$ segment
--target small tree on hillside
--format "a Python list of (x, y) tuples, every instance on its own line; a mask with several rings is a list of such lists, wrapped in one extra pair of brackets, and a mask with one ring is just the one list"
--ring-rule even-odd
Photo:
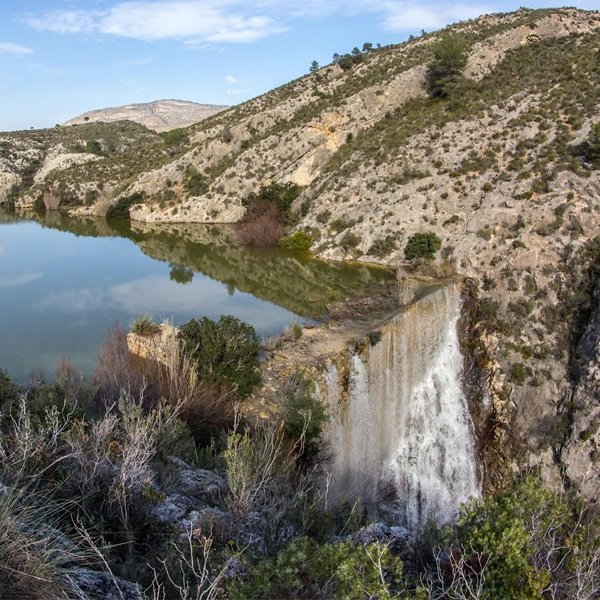
[(340, 57), (337, 63), (342, 69), (342, 70), (347, 71), (351, 69), (354, 63), (352, 55), (348, 54), (344, 54), (344, 55)]
[(463, 78), (462, 72), (467, 63), (467, 55), (465, 49), (465, 44), (458, 38), (454, 36), (446, 35), (435, 44), (432, 49), (434, 57), (432, 61), (429, 65), (429, 78), (430, 92), (433, 97), (447, 97), (451, 95)]
[(599, 122), (592, 126), (590, 132), (586, 140), (585, 145), (585, 155), (588, 160), (596, 161), (600, 160), (600, 122)]
[(310, 67), (309, 71), (312, 73), (318, 71), (320, 67), (318, 62), (315, 60), (313, 60)]

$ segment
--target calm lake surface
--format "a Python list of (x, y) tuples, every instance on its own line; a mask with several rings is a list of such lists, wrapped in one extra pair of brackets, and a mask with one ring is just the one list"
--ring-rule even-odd
[(314, 260), (307, 255), (272, 249), (257, 249), (235, 246), (231, 229), (225, 226), (188, 224), (170, 225), (108, 223), (103, 219), (74, 219), (58, 213), (25, 219), (0, 211), (0, 368), (17, 381), (25, 381), (34, 370), (40, 369), (51, 378), (62, 356), (68, 358), (87, 375), (92, 374), (106, 332), (118, 323), (128, 328), (137, 315), (150, 314), (158, 321), (168, 319), (177, 326), (204, 315), (217, 320), (221, 315), (230, 314), (252, 324), (260, 336), (275, 335), (292, 321), (302, 322), (323, 314), (326, 303), (370, 291), (380, 280), (390, 278), (390, 271), (359, 265), (337, 264)]

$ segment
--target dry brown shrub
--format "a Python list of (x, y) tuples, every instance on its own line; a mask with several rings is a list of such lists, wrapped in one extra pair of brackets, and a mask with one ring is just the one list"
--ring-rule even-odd
[(236, 398), (234, 391), (210, 382), (203, 382), (198, 388), (195, 395), (182, 405), (179, 413), (180, 417), (188, 426), (193, 436), (197, 439), (203, 438), (207, 429), (229, 429), (234, 423), (234, 402)]
[(250, 202), (246, 207), (246, 211), (241, 222), (246, 223), (256, 220), (264, 216), (268, 216), (280, 223), (284, 223), (285, 219), (276, 205), (265, 202), (256, 201), (258, 202)]
[(67, 570), (63, 565), (76, 558), (75, 553), (64, 546), (64, 539), (60, 538), (61, 534), (46, 524), (47, 515), (37, 508), (26, 506), (24, 494), (11, 490), (0, 496), (0, 598), (11, 600), (50, 600), (69, 597), (63, 577)]
[(403, 306), (410, 304), (414, 298), (418, 287), (416, 280), (412, 278), (410, 273), (401, 265), (396, 268), (396, 273), (398, 284), (398, 300), (400, 305)]
[(75, 404), (85, 396), (88, 388), (88, 384), (82, 372), (76, 368), (68, 358), (61, 357), (56, 371), (56, 379), (65, 395), (65, 397), (71, 404)]
[(264, 247), (267, 246), (276, 246), (278, 241), (283, 235), (284, 229), (280, 213), (276, 207), (263, 204), (260, 204), (253, 208), (251, 213), (247, 213), (243, 222), (239, 225), (236, 238), (238, 244)]
[(157, 349), (157, 356), (142, 358), (131, 353), (127, 344), (127, 333), (118, 323), (106, 336), (99, 358), (99, 364), (96, 374), (96, 380), (100, 390), (101, 406), (109, 405), (125, 395), (130, 395), (138, 401), (147, 409), (156, 408), (161, 400), (165, 400), (175, 408), (175, 413), (188, 425), (195, 436), (199, 436), (208, 428), (229, 428), (233, 422), (233, 408), (236, 397), (232, 387), (199, 380), (194, 363), (191, 358), (183, 353), (175, 338), (161, 350)]
[(278, 241), (283, 235), (283, 226), (267, 214), (255, 220), (241, 225), (237, 232), (236, 238), (238, 243), (242, 245), (247, 245), (263, 247), (276, 246)]

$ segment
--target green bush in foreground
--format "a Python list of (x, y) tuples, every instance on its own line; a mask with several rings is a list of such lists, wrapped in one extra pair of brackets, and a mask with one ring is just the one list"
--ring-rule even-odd
[(435, 233), (431, 232), (415, 233), (410, 237), (404, 250), (405, 256), (408, 260), (418, 258), (433, 259), (436, 253), (441, 247), (441, 240)]
[(298, 231), (290, 236), (284, 236), (279, 240), (278, 245), (283, 248), (299, 250), (309, 250), (313, 242), (313, 238), (307, 233), (302, 231)]
[[(393, 592), (394, 584), (400, 580), (402, 572), (402, 562), (391, 554), (387, 546), (374, 544), (367, 546), (356, 546), (350, 542), (344, 542), (332, 545), (319, 543), (307, 537), (302, 537), (293, 541), (273, 558), (264, 560), (252, 571), (247, 582), (234, 582), (229, 597), (234, 600), (242, 600), (251, 598), (256, 600), (281, 599), (326, 599), (347, 600), (362, 598), (375, 598), (384, 599), (397, 597)], [(380, 572), (378, 565), (382, 567)]]
[(567, 568), (568, 561), (564, 560), (572, 551), (571, 534), (574, 520), (566, 501), (550, 491), (535, 477), (529, 477), (514, 484), (508, 489), (472, 502), (464, 508), (456, 529), (461, 546), (471, 554), (479, 553), (485, 560), (485, 589), (490, 599), (503, 600), (542, 598), (552, 579), (560, 575), (561, 565)]
[(251, 393), (253, 388), (260, 380), (258, 355), (259, 341), (254, 327), (232, 316), (224, 315), (216, 322), (206, 317), (199, 320), (193, 319), (180, 328), (179, 338), (185, 351), (195, 363), (200, 379), (233, 385), (240, 397), (246, 397)]

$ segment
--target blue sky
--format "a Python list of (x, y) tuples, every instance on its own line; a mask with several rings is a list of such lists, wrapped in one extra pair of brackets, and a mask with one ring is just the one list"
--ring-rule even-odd
[[(403, 42), (408, 36), (487, 13), (511, 11), (522, 5), (522, 1), (474, 0), (451, 3), (436, 0), (184, 0), (13, 0), (0, 4), (0, 131), (53, 126), (89, 110), (168, 98), (215, 104), (235, 104), (263, 93), (306, 73), (312, 60), (327, 64), (335, 52), (346, 53), (366, 42), (386, 44)], [(599, 9), (599, 0), (580, 0), (568, 3), (585, 9)], [(530, 7), (562, 6), (562, 2), (535, 1), (528, 3)]]

